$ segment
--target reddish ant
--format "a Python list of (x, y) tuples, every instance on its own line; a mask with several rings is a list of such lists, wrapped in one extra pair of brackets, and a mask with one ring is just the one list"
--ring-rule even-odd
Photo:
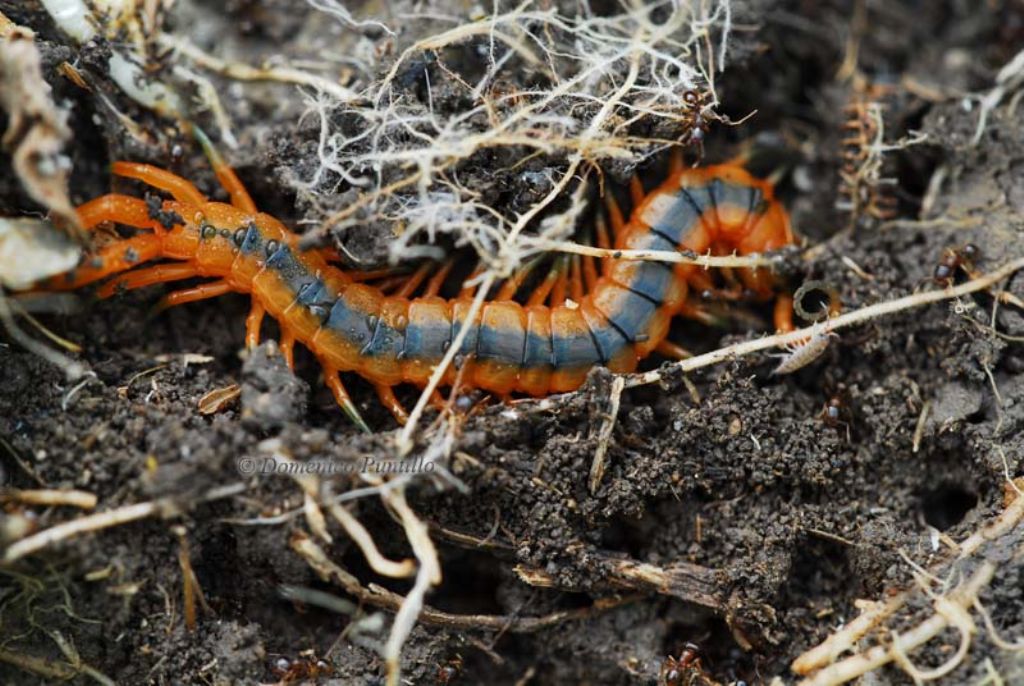
[(845, 430), (848, 444), (851, 440), (851, 425), (852, 413), (843, 393), (838, 393), (827, 400), (819, 416), (824, 424), (837, 430), (842, 426)]
[(333, 668), (326, 660), (316, 658), (313, 651), (306, 651), (294, 660), (284, 656), (280, 656), (271, 663), (270, 668), (271, 673), (279, 680), (278, 684), (286, 684), (304, 679), (312, 679), (333, 674)]
[(442, 686), (447, 686), (455, 682), (462, 673), (463, 665), (463, 659), (460, 654), (455, 654), (452, 658), (440, 666), (436, 679), (436, 683)]
[(696, 143), (702, 146), (704, 137), (710, 132), (710, 124), (703, 111), (706, 104), (706, 95), (703, 91), (689, 90), (683, 94), (683, 100), (685, 104), (685, 113), (687, 130), (685, 143)]
[(967, 243), (961, 248), (948, 248), (944, 251), (942, 259), (935, 268), (933, 275), (934, 281), (940, 286), (952, 286), (958, 269), (963, 269), (969, 276), (976, 260), (980, 259), (981, 251), (974, 243)]
[(699, 673), (703, 672), (700, 647), (688, 641), (684, 646), (678, 658), (668, 656), (663, 663), (659, 674), (660, 683), (664, 686), (683, 686), (690, 683), (692, 679), (684, 682), (687, 675), (693, 676), (694, 672)]

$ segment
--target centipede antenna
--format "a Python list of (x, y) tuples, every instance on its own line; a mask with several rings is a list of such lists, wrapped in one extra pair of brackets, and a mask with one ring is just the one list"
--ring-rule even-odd
[(189, 124), (191, 132), (200, 144), (216, 175), (222, 186), (229, 194), (231, 198), (231, 204), (237, 208), (249, 214), (256, 214), (258, 210), (249, 193), (234, 171), (223, 158), (202, 129), (194, 124)]
[(195, 277), (199, 275), (196, 267), (190, 263), (172, 263), (153, 266), (128, 272), (104, 284), (96, 293), (101, 300), (110, 297), (121, 291), (132, 290), (160, 283), (182, 280)]
[(163, 297), (154, 308), (153, 313), (157, 314), (171, 307), (224, 295), (232, 291), (230, 284), (222, 279), (175, 291)]
[(566, 263), (564, 256), (555, 260), (544, 279), (538, 286), (530, 296), (526, 304), (528, 307), (543, 304), (554, 287), (560, 276), (564, 274)]
[(437, 296), (454, 265), (454, 258), (449, 258), (431, 278), (428, 282), (423, 296), (430, 297)]
[(209, 201), (198, 189), (194, 184), (175, 174), (148, 164), (120, 161), (111, 164), (111, 170), (113, 174), (128, 178), (132, 178), (169, 193), (179, 202), (200, 206)]
[(113, 222), (142, 229), (147, 228), (158, 234), (163, 233), (165, 229), (160, 223), (150, 218), (148, 205), (141, 199), (125, 195), (112, 193), (94, 199), (79, 206), (76, 210), (79, 221), (85, 230), (91, 231), (104, 222)]
[(635, 173), (630, 179), (630, 190), (631, 198), (634, 210), (645, 198), (645, 192), (642, 183), (637, 175)]

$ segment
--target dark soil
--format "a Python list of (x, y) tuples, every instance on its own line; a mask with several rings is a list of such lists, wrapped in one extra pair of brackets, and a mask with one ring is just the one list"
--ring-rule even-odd
[[(431, 620), (417, 625), (403, 652), (406, 683), (429, 684), (458, 655), (465, 665), (452, 684), (657, 684), (662, 662), (689, 642), (700, 644), (704, 672), (692, 683), (792, 679), (791, 660), (857, 614), (854, 602), (911, 585), (901, 551), (926, 568), (949, 557), (933, 540), (935, 528), (958, 542), (1004, 508), (1005, 473), (1020, 476), (1024, 451), (1024, 316), (1002, 305), (992, 320), (994, 297), (986, 293), (881, 319), (842, 334), (818, 361), (791, 376), (771, 376), (776, 360), (761, 354), (693, 373), (699, 403), (668, 365), (663, 383), (625, 391), (600, 488), (591, 495), (587, 481), (612, 377), (598, 369), (579, 392), (544, 401), (486, 404), (465, 419), (449, 468), (467, 490), (424, 478), (410, 502), (438, 543), (445, 579), (427, 603), (449, 614), (508, 616), (508, 630), (453, 628)], [(80, 357), (96, 375), (75, 389), (60, 371), (12, 343), (0, 342), (0, 484), (17, 488), (76, 488), (95, 493), (102, 509), (170, 497), (181, 512), (76, 538), (0, 571), (0, 650), (62, 660), (58, 639), (74, 646), (83, 663), (123, 684), (275, 682), (270, 664), (311, 650), (331, 664), (316, 683), (383, 684), (377, 634), (353, 632), (348, 617), (282, 598), (283, 584), (345, 593), (321, 580), (289, 545), (303, 518), (257, 527), (238, 522), (300, 509), (302, 494), (289, 478), (250, 479), (245, 494), (201, 503), (211, 489), (240, 481), (237, 459), (265, 455), (270, 440), (296, 458), (353, 461), (387, 454), (393, 422), (367, 383), (345, 379), (376, 436), (357, 433), (319, 381), (315, 360), (300, 352), (293, 377), (271, 343), (248, 355), (242, 352), (247, 299), (239, 294), (146, 316), (162, 293), (159, 287), (92, 304), (75, 316), (46, 318), (46, 325), (85, 348)], [(934, 286), (931, 277), (946, 248), (976, 243), (981, 273), (1024, 254), (1024, 129), (1011, 104), (998, 106), (976, 144), (977, 106), (965, 107), (967, 93), (983, 93), (1024, 42), (1024, 9), (1017, 2), (861, 2), (862, 16), (844, 2), (764, 1), (737, 5), (738, 47), (717, 88), (734, 120), (756, 109), (749, 123), (712, 130), (706, 157), (722, 160), (755, 135), (782, 153), (781, 194), (809, 248), (790, 280), (822, 279), (835, 286), (847, 311)], [(56, 65), (74, 58), (85, 71), (101, 46), (71, 47), (33, 2), (0, 2), (0, 12), (36, 31), (56, 100), (72, 106), (72, 199), (79, 203), (111, 188), (135, 189), (104, 171), (113, 159), (152, 161), (187, 176), (212, 195), (217, 187), (198, 146), (96, 76), (98, 86), (151, 135), (147, 145), (131, 140), (97, 97), (60, 77)], [(226, 153), (262, 208), (293, 226), (318, 220), (352, 195), (312, 203), (288, 188), (289, 173), (312, 163), (319, 130), (289, 86), (251, 85), (226, 100), (241, 147)], [(922, 131), (927, 141), (886, 155), (897, 220), (889, 223), (836, 209), (850, 81), (836, 79), (852, 34), (862, 75), (892, 88), (884, 97), (887, 142)], [(166, 21), (210, 50), (309, 57), (333, 35), (334, 26), (301, 3), (266, 0), (211, 3), (182, 1)], [(1020, 558), (1008, 551), (986, 601), (1004, 638), (1024, 632)], [(942, 683), (978, 683), (988, 658), (1007, 683), (1023, 683), (1024, 663), (980, 633), (968, 660)], [(359, 499), (352, 508), (393, 560), (411, 555), (398, 524), (375, 499)], [(494, 181), (484, 159), (459, 169), (467, 184), (499, 183), (510, 214), (539, 193), (522, 174)], [(376, 575), (339, 529), (326, 552), (361, 581), (404, 593), (410, 585)], [(675, 339), (699, 351), (760, 334), (743, 322), (726, 329), (679, 323)], [(182, 539), (210, 608), (189, 632), (182, 618)], [(22, 192), (6, 157), (0, 153), (0, 214), (39, 213)], [(369, 226), (345, 245), (370, 262), (383, 258), (389, 227)], [(212, 416), (199, 414), (198, 398), (232, 384), (241, 384), (239, 402)], [(959, 640), (951, 630), (914, 657), (919, 664), (940, 664)], [(674, 572), (674, 583), (657, 589), (624, 572), (643, 563)], [(35, 507), (30, 513), (40, 529), (80, 516), (74, 509)], [(527, 631), (517, 621), (577, 609), (582, 616)], [(14, 684), (46, 681), (3, 660), (0, 680)], [(411, 25), (395, 39), (397, 55), (428, 28)], [(665, 161), (657, 158), (639, 172), (650, 186), (659, 180)], [(841, 423), (823, 422), (822, 410), (834, 397), (841, 406)], [(911, 683), (909, 677), (889, 667), (873, 683)], [(1024, 298), (1023, 275), (1005, 287)], [(357, 485), (347, 476), (333, 485), (336, 493)], [(464, 15), (461, 3), (444, 3), (447, 14)], [(916, 451), (915, 430), (928, 407)], [(415, 388), (398, 393), (411, 406)], [(11, 506), (7, 520), (28, 515)], [(207, 21), (221, 29), (195, 33)]]

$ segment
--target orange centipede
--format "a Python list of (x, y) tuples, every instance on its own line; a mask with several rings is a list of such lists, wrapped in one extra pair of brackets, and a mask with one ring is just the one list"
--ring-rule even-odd
[[(158, 205), (128, 195), (111, 193), (82, 204), (77, 211), (82, 225), (90, 230), (109, 222), (134, 227), (136, 234), (98, 248), (73, 271), (50, 280), (42, 287), (64, 291), (108, 279), (99, 289), (99, 297), (154, 284), (202, 277), (213, 279), (169, 293), (162, 302), (166, 307), (240, 291), (252, 298), (245, 339), (249, 349), (258, 344), (261, 322), (267, 314), (280, 323), (282, 353), (291, 367), (296, 342), (310, 349), (323, 367), (325, 381), (339, 404), (360, 427), (366, 429), (338, 374), (353, 371), (374, 385), (382, 402), (401, 423), (408, 416), (392, 390), (400, 382), (424, 386), (469, 316), (475, 289), (465, 288), (453, 299), (438, 296), (451, 263), (428, 280), (423, 268), (411, 276), (371, 283), (368, 275), (343, 271), (329, 249), (299, 249), (298, 236), (273, 217), (258, 211), (244, 185), (219, 156), (207, 149), (217, 177), (230, 197), (230, 204), (208, 200), (190, 181), (152, 165), (122, 161), (112, 164), (113, 174), (141, 181), (172, 196)], [(709, 271), (695, 265), (605, 258), (598, 267), (594, 259), (574, 257), (552, 268), (523, 303), (516, 299), (523, 274), (514, 275), (477, 311), (445, 380), (507, 396), (513, 393), (538, 396), (578, 389), (593, 366), (602, 364), (614, 372), (632, 372), (653, 351), (679, 354), (666, 339), (673, 316), (701, 317), (700, 295), (736, 293), (766, 301), (774, 296), (774, 277), (766, 271), (744, 268), (725, 271), (727, 287), (719, 290)], [(600, 248), (687, 251), (697, 254), (744, 255), (778, 249), (795, 241), (785, 209), (775, 198), (772, 185), (733, 163), (686, 169), (677, 158), (665, 182), (648, 194), (635, 178), (632, 188), (634, 207), (628, 222), (612, 199), (607, 204), (613, 239), (600, 216), (595, 234)], [(792, 330), (790, 296), (776, 298), (775, 322), (778, 329)]]

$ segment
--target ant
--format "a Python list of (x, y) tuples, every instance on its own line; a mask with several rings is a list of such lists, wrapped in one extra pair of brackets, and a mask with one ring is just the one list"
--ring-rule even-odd
[(700, 647), (696, 643), (686, 642), (678, 658), (668, 656), (664, 662), (660, 671), (660, 683), (666, 686), (684, 686), (684, 683), (691, 683), (691, 681), (683, 682), (688, 673), (692, 677), (694, 672), (701, 673), (703, 670)]
[(968, 275), (981, 254), (980, 248), (972, 243), (967, 243), (961, 248), (948, 248), (944, 251), (942, 259), (935, 268), (933, 275), (934, 282), (942, 286), (952, 286), (958, 269), (963, 269)]
[(845, 430), (847, 443), (851, 443), (851, 429), (852, 411), (843, 393), (839, 393), (829, 398), (824, 405), (819, 417), (825, 425), (838, 430), (842, 426)]
[(318, 677), (332, 675), (333, 667), (325, 660), (316, 658), (313, 651), (306, 651), (294, 660), (284, 656), (279, 657), (270, 664), (270, 671), (279, 680), (278, 684), (285, 684), (304, 679), (313, 679)]
[(436, 683), (441, 686), (447, 686), (455, 682), (462, 673), (463, 665), (463, 659), (461, 655), (455, 654), (452, 658), (439, 667), (436, 679)]

